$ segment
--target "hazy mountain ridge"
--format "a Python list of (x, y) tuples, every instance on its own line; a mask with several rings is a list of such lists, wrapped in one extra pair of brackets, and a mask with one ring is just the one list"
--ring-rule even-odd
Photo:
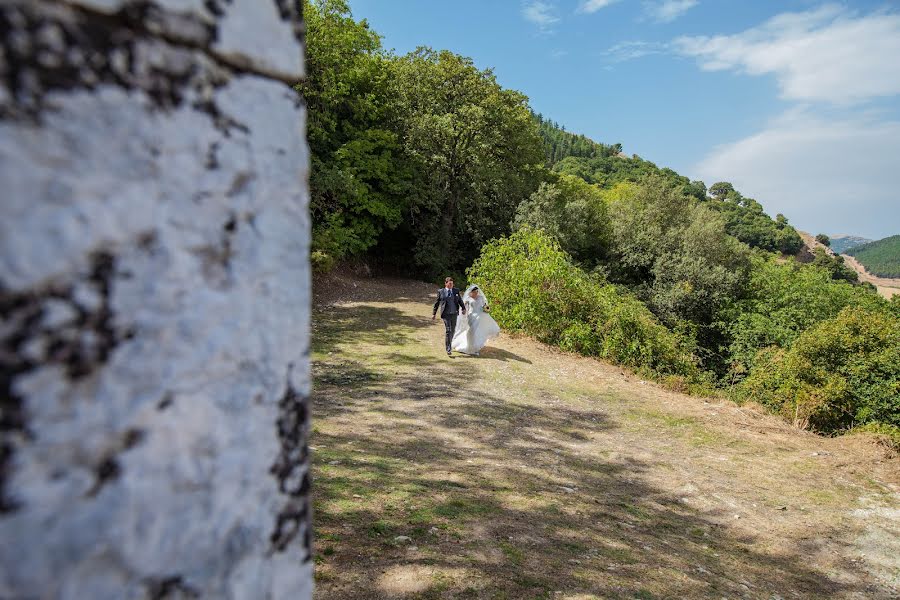
[(842, 254), (851, 248), (875, 241), (871, 239), (853, 235), (845, 234), (835, 234), (829, 236), (831, 241), (831, 248), (835, 253)]

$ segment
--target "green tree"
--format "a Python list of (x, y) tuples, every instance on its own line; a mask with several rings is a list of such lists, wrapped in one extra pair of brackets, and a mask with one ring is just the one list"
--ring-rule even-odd
[[(613, 270), (612, 278), (632, 286), (665, 324), (673, 326), (685, 321), (704, 328), (710, 324), (719, 310), (726, 302), (739, 296), (749, 269), (747, 248), (726, 233), (722, 218), (703, 204), (698, 203), (660, 177), (648, 179), (636, 188), (635, 193), (611, 204)], [(707, 333), (700, 332), (701, 339)]]
[(830, 248), (831, 243), (830, 239), (825, 233), (820, 233), (815, 236), (816, 241), (825, 246)]
[(307, 132), (311, 152), (310, 207), (313, 224), (313, 260), (323, 264), (365, 251), (376, 243), (382, 231), (396, 227), (401, 221), (411, 190), (411, 172), (403, 156), (396, 133), (390, 130), (387, 120), (388, 106), (389, 59), (382, 52), (380, 38), (364, 21), (355, 21), (346, 2), (342, 0), (304, 0), (304, 14), (307, 30), (307, 79), (296, 87), (308, 105)]
[(717, 182), (709, 187), (709, 194), (715, 198), (722, 200), (735, 191), (733, 185), (728, 182)]
[(846, 265), (843, 256), (831, 254), (820, 247), (816, 247), (813, 252), (814, 258), (811, 264), (820, 268), (829, 273), (834, 280), (843, 280), (852, 283), (858, 283), (858, 275), (856, 271)]
[(524, 95), (501, 88), (491, 70), (478, 70), (470, 59), (448, 52), (422, 48), (395, 60), (391, 92), (395, 125), (401, 136), (401, 142), (416, 171), (415, 183), (419, 198), (410, 218), (415, 261), (432, 275), (448, 269), (459, 269), (470, 263), (483, 243), (507, 232), (518, 204), (535, 190), (542, 177), (540, 167), (544, 160), (541, 143)]
[(728, 352), (732, 362), (732, 376), (739, 377), (749, 372), (754, 366), (758, 351), (767, 347), (789, 348), (803, 331), (824, 320), (834, 317), (846, 306), (860, 306), (874, 309), (884, 304), (883, 300), (865, 288), (834, 280), (829, 270), (812, 265), (804, 265), (794, 262), (782, 263), (772, 257), (760, 255), (753, 258), (750, 279), (743, 297), (732, 303), (722, 311), (720, 327), (725, 331), (730, 342)]
[(855, 257), (868, 271), (876, 276), (894, 278), (900, 277), (900, 234), (850, 248), (846, 253)]
[(541, 183), (539, 189), (518, 206), (512, 228), (515, 232), (525, 226), (542, 230), (556, 240), (562, 248), (580, 262), (591, 267), (605, 256), (609, 242), (610, 226), (605, 196), (602, 190), (585, 182), (579, 178), (564, 174), (555, 177), (555, 181)]
[(583, 135), (578, 135), (567, 132), (557, 124), (549, 120), (545, 120), (541, 114), (533, 114), (534, 119), (537, 124), (539, 133), (543, 142), (547, 166), (549, 167), (569, 156), (584, 158), (591, 158), (616, 155), (621, 149), (621, 144), (607, 145), (598, 143)]

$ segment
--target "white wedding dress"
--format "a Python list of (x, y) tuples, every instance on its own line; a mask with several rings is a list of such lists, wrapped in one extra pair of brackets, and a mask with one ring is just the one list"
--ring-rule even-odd
[(464, 353), (477, 355), (489, 340), (498, 336), (500, 332), (500, 328), (494, 319), (483, 309), (487, 304), (487, 299), (480, 287), (478, 296), (474, 299), (471, 295), (471, 290), (476, 286), (470, 286), (466, 291), (463, 297), (463, 302), (466, 309), (466, 314), (461, 316), (458, 320), (451, 346), (453, 350)]

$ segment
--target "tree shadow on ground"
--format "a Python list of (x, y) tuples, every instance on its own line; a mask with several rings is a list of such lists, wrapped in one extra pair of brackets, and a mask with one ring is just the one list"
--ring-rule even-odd
[(482, 349), (478, 357), (464, 354), (459, 355), (467, 359), (481, 359), (505, 361), (514, 361), (531, 364), (531, 361), (506, 350), (490, 346), (487, 346)]
[[(419, 355), (414, 329), (432, 325), (430, 321), (379, 307), (338, 312), (321, 325), (326, 331), (336, 354), (314, 368), (334, 375), (329, 379), (318, 378), (314, 398), (314, 490), (317, 540), (317, 598), (550, 598), (713, 598), (732, 597), (765, 598), (879, 597), (879, 592), (837, 579), (810, 567), (807, 558), (821, 551), (827, 529), (791, 547), (759, 549), (755, 536), (723, 523), (732, 515), (695, 512), (674, 491), (658, 488), (643, 477), (652, 464), (629, 456), (629, 448), (603, 448), (592, 441), (617, 427), (602, 409), (536, 404), (521, 396), (501, 397), (488, 391), (473, 363)], [(378, 322), (355, 338), (360, 354), (339, 352), (356, 327), (368, 323), (373, 315)], [(383, 342), (382, 351), (363, 345)]]
[(408, 315), (396, 308), (389, 306), (357, 305), (359, 306), (330, 306), (316, 312), (312, 325), (313, 343), (313, 351), (327, 351), (345, 344), (403, 345), (410, 342), (410, 334), (412, 330), (428, 326), (434, 326), (433, 320), (425, 316)]

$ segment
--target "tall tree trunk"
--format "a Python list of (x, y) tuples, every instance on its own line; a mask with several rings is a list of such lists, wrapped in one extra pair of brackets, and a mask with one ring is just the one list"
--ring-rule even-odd
[(304, 111), (291, 87), (303, 75), (300, 2), (243, 0), (167, 0), (144, 9), (127, 0), (7, 0), (0, 5), (0, 244), (0, 344), (0, 598), (311, 598), (312, 586), (308, 464), (309, 300), (307, 149), (302, 134)]

